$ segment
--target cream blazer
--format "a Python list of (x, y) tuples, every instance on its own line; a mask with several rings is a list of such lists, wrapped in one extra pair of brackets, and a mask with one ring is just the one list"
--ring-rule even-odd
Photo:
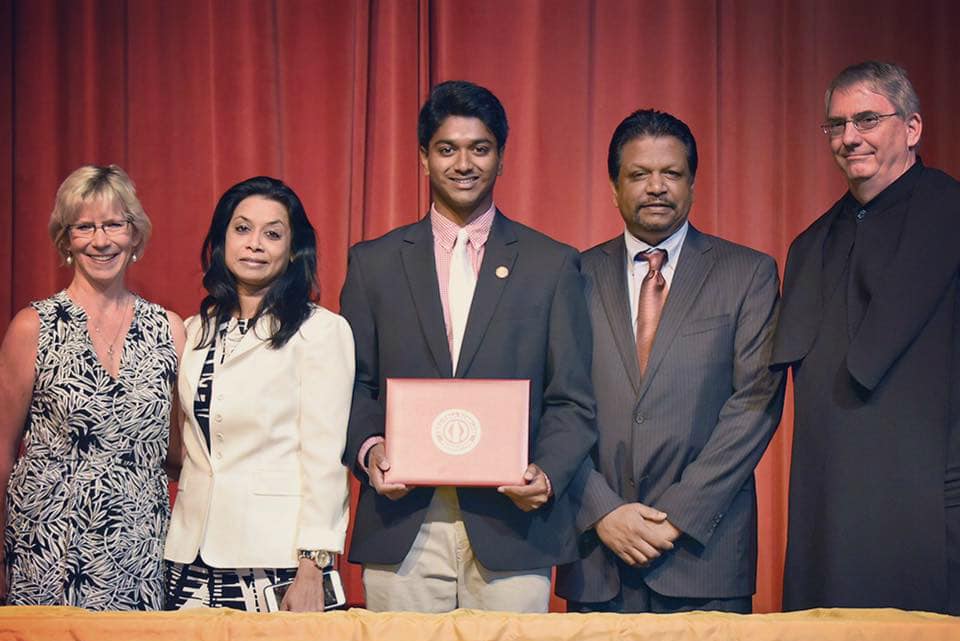
[(211, 445), (209, 452), (192, 408), (207, 349), (193, 349), (202, 330), (199, 315), (186, 322), (187, 341), (178, 379), (178, 393), (182, 412), (185, 455), (165, 548), (165, 559), (190, 564), (200, 552), (204, 561), (213, 567), (297, 567), (297, 549), (317, 549), (342, 552), (348, 521), (348, 475), (341, 462), (352, 395), (355, 363), (353, 335), (346, 319), (316, 305), (311, 315), (282, 349), (271, 349), (268, 342), (270, 318), (261, 318), (224, 361), (216, 364), (210, 408)]

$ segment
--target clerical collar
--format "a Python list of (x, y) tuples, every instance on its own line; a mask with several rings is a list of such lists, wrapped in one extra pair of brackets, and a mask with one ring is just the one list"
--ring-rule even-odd
[[(873, 214), (888, 209), (906, 199), (911, 195), (918, 182), (924, 167), (921, 159), (918, 155), (914, 164), (903, 174), (871, 200), (865, 204), (861, 205), (848, 190), (845, 210), (853, 213), (862, 212), (864, 216)], [(858, 218), (864, 217), (858, 214)]]

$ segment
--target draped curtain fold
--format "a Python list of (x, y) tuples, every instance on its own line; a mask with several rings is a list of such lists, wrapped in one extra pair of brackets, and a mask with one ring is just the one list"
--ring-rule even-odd
[[(634, 108), (653, 107), (672, 112), (692, 126), (701, 156), (691, 220), (701, 229), (773, 254), (782, 266), (791, 239), (842, 194), (844, 186), (817, 126), (823, 115), (823, 91), (835, 72), (867, 57), (898, 61), (909, 70), (923, 102), (923, 160), (960, 176), (960, 121), (953, 115), (960, 97), (954, 62), (960, 58), (960, 6), (951, 1), (835, 0), (470, 0), (0, 0), (0, 332), (19, 308), (68, 284), (70, 271), (60, 266), (45, 229), (57, 185), (82, 163), (118, 163), (132, 175), (156, 231), (145, 256), (129, 273), (133, 289), (185, 316), (195, 313), (201, 296), (199, 250), (216, 200), (229, 185), (254, 174), (278, 175), (297, 191), (319, 233), (321, 302), (336, 311), (349, 245), (421, 217), (430, 201), (417, 156), (416, 115), (431, 83), (451, 78), (467, 78), (491, 88), (506, 106), (511, 128), (496, 203), (509, 215), (583, 250), (622, 231), (622, 223), (613, 205), (604, 165), (609, 138), (616, 124)], [(759, 467), (760, 541), (757, 611), (779, 610), (792, 413), (787, 405), (783, 425)], [(362, 594), (358, 569), (346, 568), (347, 591), (356, 603)]]

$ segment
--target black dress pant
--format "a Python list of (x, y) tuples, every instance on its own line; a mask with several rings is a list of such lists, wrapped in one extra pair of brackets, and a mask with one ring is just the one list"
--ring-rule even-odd
[(752, 596), (728, 598), (695, 598), (673, 597), (662, 595), (649, 588), (643, 580), (641, 573), (629, 567), (621, 566), (621, 592), (611, 600), (602, 602), (588, 602), (568, 601), (568, 612), (670, 613), (700, 610), (748, 614), (752, 613)]

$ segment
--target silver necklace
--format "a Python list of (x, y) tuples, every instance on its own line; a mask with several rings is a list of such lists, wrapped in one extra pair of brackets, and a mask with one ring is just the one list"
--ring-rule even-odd
[(227, 325), (221, 332), (221, 338), (223, 346), (220, 362), (222, 363), (231, 356), (242, 340), (248, 328), (248, 319), (237, 319), (231, 318)]
[[(120, 333), (124, 327), (127, 315), (132, 305), (133, 296), (128, 296), (121, 318), (113, 337), (107, 344), (107, 353), (111, 364), (114, 364), (115, 354), (115, 345)], [(102, 343), (106, 340), (98, 324), (93, 324), (94, 331)]]

